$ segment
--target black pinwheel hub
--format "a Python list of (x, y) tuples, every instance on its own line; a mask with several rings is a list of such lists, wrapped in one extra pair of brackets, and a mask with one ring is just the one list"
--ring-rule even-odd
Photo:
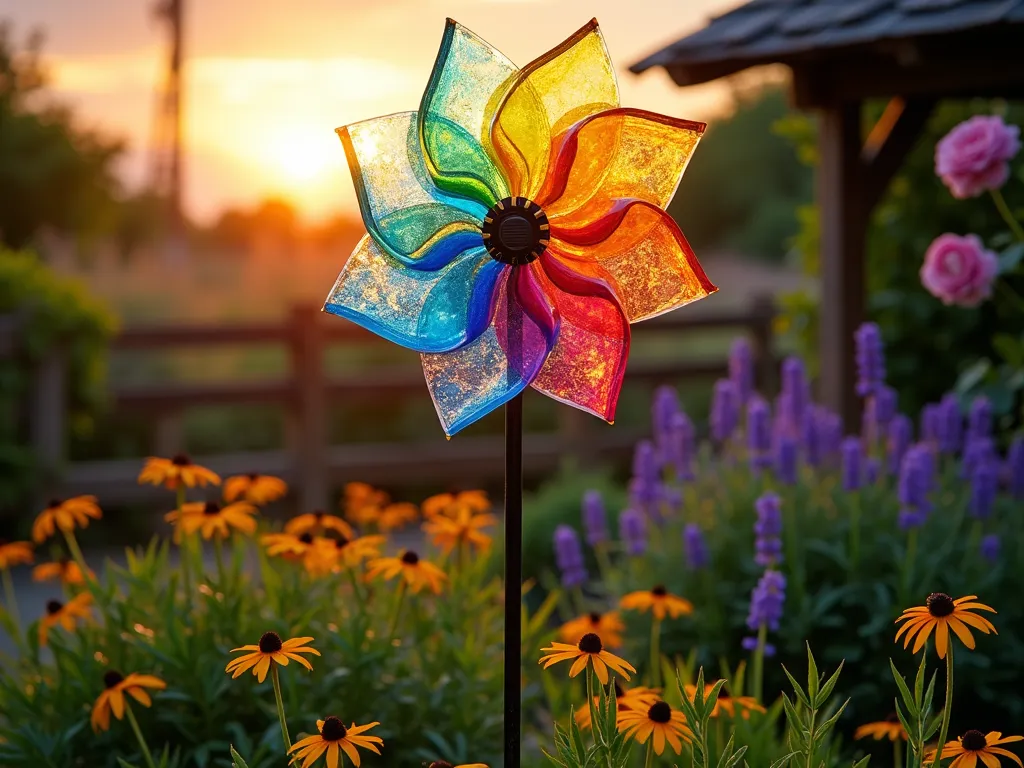
[(513, 265), (525, 265), (539, 258), (549, 244), (549, 226), (547, 217), (539, 205), (523, 197), (508, 197), (498, 202), (488, 211), (481, 228), (485, 246), (492, 258), (503, 263)]

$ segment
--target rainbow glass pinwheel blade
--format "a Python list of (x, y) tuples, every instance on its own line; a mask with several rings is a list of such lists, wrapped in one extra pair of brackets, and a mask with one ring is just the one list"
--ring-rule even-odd
[(417, 111), (384, 116), (338, 129), (353, 176), (367, 233), (347, 261), (325, 304), (325, 311), (345, 317), (396, 343), (420, 352), (427, 384), (445, 433), (450, 436), (530, 387), (612, 422), (629, 352), (631, 325), (707, 296), (715, 291), (674, 220), (664, 212), (706, 125), (619, 106), (614, 70), (596, 20), (522, 69), (464, 27), (448, 19), (435, 67)]

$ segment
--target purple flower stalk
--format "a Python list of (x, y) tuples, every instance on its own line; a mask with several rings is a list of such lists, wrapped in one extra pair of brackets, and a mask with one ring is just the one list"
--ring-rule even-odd
[(656, 449), (650, 440), (639, 440), (635, 446), (632, 469), (634, 477), (652, 485), (659, 481), (659, 464)]
[(606, 512), (604, 502), (600, 492), (593, 490), (589, 490), (583, 495), (582, 506), (582, 523), (588, 545), (594, 547), (608, 541), (609, 535)]
[(887, 385), (883, 385), (866, 401), (862, 418), (862, 433), (865, 439), (872, 442), (880, 435), (884, 435), (889, 423), (896, 414), (898, 402), (898, 395), (895, 390)]
[(970, 438), (965, 446), (960, 473), (962, 479), (971, 479), (979, 466), (985, 463), (995, 463), (998, 459), (994, 442), (991, 437)]
[(872, 485), (876, 483), (881, 473), (882, 467), (881, 461), (878, 458), (868, 457), (864, 464), (864, 485)]
[(786, 578), (781, 572), (770, 569), (765, 571), (752, 592), (747, 624), (748, 628), (755, 631), (764, 626), (773, 631), (777, 631), (782, 615), (785, 598)]
[(1024, 500), (1024, 436), (1018, 435), (1012, 439), (1007, 456), (1007, 471), (1010, 495), (1015, 500)]
[(867, 322), (861, 325), (855, 333), (855, 360), (857, 368), (857, 380), (856, 389), (859, 396), (866, 397), (874, 395), (883, 386), (885, 378), (885, 364), (884, 349), (880, 330), (878, 324)]
[(999, 559), (1001, 547), (1001, 540), (997, 534), (988, 534), (981, 539), (979, 547), (979, 551), (982, 557), (990, 563), (995, 563)]
[(775, 470), (777, 479), (784, 485), (791, 486), (796, 484), (798, 465), (798, 445), (795, 439), (787, 435), (781, 435), (776, 439), (775, 452)]
[(791, 356), (784, 359), (781, 366), (781, 377), (780, 412), (784, 423), (793, 434), (797, 434), (802, 427), (806, 413), (809, 409), (810, 399), (810, 389), (803, 361), (799, 357)]
[(933, 488), (935, 467), (934, 466), (934, 455), (928, 445), (920, 443), (908, 449), (902, 460), (897, 491), (901, 509), (899, 517), (900, 525), (904, 530), (922, 525), (931, 509), (930, 494)]
[(710, 559), (705, 539), (701, 529), (696, 523), (686, 524), (683, 534), (683, 539), (686, 567), (691, 571), (701, 570), (707, 566)]
[(649, 507), (648, 518), (658, 525), (662, 525), (669, 518), (680, 512), (682, 508), (683, 497), (680, 489), (662, 483), (655, 486), (655, 502)]
[(842, 487), (845, 492), (852, 492), (858, 490), (863, 482), (863, 470), (862, 465), (863, 454), (860, 437), (850, 436), (842, 441), (840, 450)]
[(575, 530), (567, 525), (559, 525), (554, 532), (554, 546), (556, 562), (560, 572), (562, 585), (567, 588), (579, 586), (587, 581), (587, 574), (580, 540)]
[(695, 441), (695, 429), (692, 422), (687, 414), (681, 410), (673, 414), (670, 424), (669, 434), (666, 445), (666, 462), (672, 466), (676, 480), (690, 480), (694, 478), (693, 461), (696, 450)]
[(968, 442), (975, 439), (991, 437), (993, 415), (990, 401), (985, 396), (978, 396), (972, 401), (968, 415), (968, 425), (966, 438)]
[(619, 518), (619, 528), (620, 540), (624, 544), (628, 554), (635, 557), (644, 555), (647, 548), (647, 542), (646, 521), (643, 513), (635, 509), (630, 508), (623, 511)]
[(953, 454), (960, 450), (963, 432), (963, 420), (958, 399), (954, 393), (945, 394), (939, 404), (940, 415), (939, 420), (939, 446), (941, 451), (946, 454)]
[(667, 445), (670, 439), (672, 421), (674, 417), (680, 410), (680, 406), (676, 389), (670, 386), (664, 385), (656, 389), (652, 403), (652, 427), (656, 446), (663, 456), (667, 453)]
[(806, 462), (813, 467), (821, 466), (823, 453), (818, 421), (814, 410), (809, 408), (804, 413), (801, 425), (800, 435)]
[(717, 442), (721, 443), (727, 440), (733, 433), (737, 427), (739, 414), (739, 403), (738, 394), (732, 382), (726, 379), (719, 379), (714, 386), (710, 417), (710, 428), (712, 438)]
[(756, 396), (749, 400), (747, 408), (747, 441), (748, 455), (751, 468), (756, 472), (771, 465), (771, 414), (768, 405), (763, 398)]
[(818, 434), (819, 438), (819, 446), (823, 459), (830, 460), (838, 456), (843, 435), (842, 421), (838, 414), (820, 406), (815, 409)]
[[(758, 646), (758, 637), (747, 637), (742, 639), (741, 644), (744, 649), (751, 652), (756, 650)], [(764, 655), (767, 657), (771, 657), (775, 655), (776, 649), (774, 645), (769, 643), (765, 643), (764, 648)]]
[(898, 413), (889, 424), (887, 439), (887, 449), (888, 471), (892, 474), (900, 474), (904, 457), (913, 439), (913, 428), (909, 417)]
[(660, 483), (656, 482), (650, 482), (639, 477), (633, 477), (628, 484), (628, 494), (631, 507), (641, 513), (647, 515), (653, 514), (659, 501)]
[(781, 540), (782, 524), (781, 501), (780, 497), (771, 491), (760, 496), (755, 503), (756, 521), (754, 526), (755, 538), (755, 561), (759, 566), (770, 567), (782, 561), (782, 544)]
[(920, 435), (922, 440), (932, 443), (938, 447), (940, 443), (940, 435), (942, 427), (942, 414), (939, 404), (929, 403), (922, 408), (921, 414)]
[(732, 383), (737, 395), (740, 406), (746, 404), (752, 395), (754, 382), (753, 353), (750, 343), (744, 338), (737, 338), (732, 343), (728, 359), (729, 379)]
[(969, 508), (971, 516), (980, 520), (985, 520), (991, 515), (998, 490), (999, 479), (998, 474), (998, 466), (994, 460), (986, 460), (980, 462), (974, 469), (970, 479), (971, 487), (971, 492)]

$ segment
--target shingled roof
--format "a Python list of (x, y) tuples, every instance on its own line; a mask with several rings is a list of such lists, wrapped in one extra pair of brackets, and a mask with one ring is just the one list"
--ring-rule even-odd
[(972, 32), (986, 34), (997, 28), (1005, 32), (1011, 24), (1017, 48), (1024, 57), (1024, 0), (754, 0), (714, 19), (703, 29), (682, 39), (632, 66), (635, 74), (657, 66), (664, 66), (680, 86), (700, 83), (753, 66), (770, 63), (795, 63), (819, 60), (831, 53), (852, 53), (860, 49), (910, 40), (923, 41), (956, 33)]

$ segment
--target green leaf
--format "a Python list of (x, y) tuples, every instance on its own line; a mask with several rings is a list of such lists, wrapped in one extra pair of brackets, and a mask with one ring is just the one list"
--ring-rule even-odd
[(791, 752), (774, 761), (770, 764), (769, 768), (784, 768), (785, 765), (789, 763), (790, 760), (799, 754), (798, 752)]
[(781, 665), (784, 672), (793, 688), (796, 695), (805, 706), (810, 709), (812, 708), (811, 703), (807, 695), (789, 672), (785, 665)]
[(959, 375), (954, 387), (955, 391), (959, 394), (963, 395), (969, 393), (983, 381), (989, 373), (992, 368), (992, 363), (986, 357), (977, 361)]
[(1019, 368), (1024, 366), (1024, 346), (1020, 338), (1004, 333), (997, 333), (992, 337), (991, 342), (992, 346), (1007, 363), (1015, 368)]
[(233, 763), (233, 768), (248, 768), (246, 761), (241, 757), (235, 749), (233, 745), (229, 747), (231, 756)]
[(834, 725), (849, 703), (851, 699), (847, 699), (839, 708), (835, 714), (815, 729), (813, 736), (816, 741), (819, 741), (825, 737)]
[(870, 759), (871, 755), (867, 755), (858, 761), (853, 764), (853, 768), (864, 768), (868, 763)]
[(912, 695), (903, 678), (895, 666), (894, 662), (890, 659), (890, 668), (904, 702), (908, 710), (916, 720), (919, 716), (919, 711), (913, 695)]
[(1015, 243), (1003, 251), (999, 256), (998, 260), (999, 266), (999, 274), (1005, 274), (1013, 271), (1020, 263), (1024, 255), (1024, 243)]
[(806, 642), (806, 648), (808, 663), (808, 684), (807, 688), (808, 698), (814, 708), (818, 706), (817, 701), (817, 697), (820, 680), (816, 663), (809, 642)]
[(122, 768), (139, 768), (133, 764), (129, 763), (122, 758), (117, 756), (118, 765)]
[(815, 700), (815, 707), (820, 708), (827, 700), (831, 695), (837, 683), (845, 664), (845, 660), (840, 662), (839, 666), (833, 674), (824, 684)]

